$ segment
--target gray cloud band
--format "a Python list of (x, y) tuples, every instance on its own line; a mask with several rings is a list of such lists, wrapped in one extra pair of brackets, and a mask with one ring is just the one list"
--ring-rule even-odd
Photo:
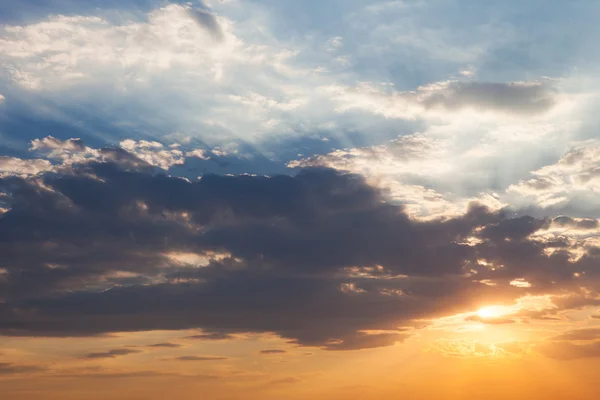
[[(0, 188), (7, 211), (0, 216), (0, 297), (0, 333), (7, 335), (65, 336), (96, 335), (121, 331), (202, 328), (210, 332), (228, 332), (214, 338), (227, 338), (234, 332), (273, 332), (293, 342), (333, 350), (348, 350), (386, 346), (404, 340), (409, 334), (404, 328), (418, 320), (469, 310), (482, 301), (509, 301), (524, 294), (523, 289), (508, 285), (512, 279), (523, 278), (531, 284), (527, 293), (548, 293), (580, 287), (582, 281), (572, 276), (575, 270), (591, 289), (597, 286), (598, 249), (586, 247), (585, 254), (574, 262), (565, 251), (546, 252), (558, 244), (532, 240), (531, 235), (549, 226), (553, 221), (524, 216), (517, 219), (474, 203), (459, 217), (426, 221), (410, 220), (402, 206), (387, 202), (379, 190), (366, 184), (360, 176), (327, 169), (306, 169), (293, 176), (227, 176), (207, 175), (193, 181), (158, 173), (122, 149), (112, 151), (122, 155), (102, 162), (90, 160), (32, 177), (6, 176), (0, 180)], [(182, 254), (203, 258), (204, 262), (181, 263)], [(573, 221), (562, 218), (557, 224), (568, 224)]]

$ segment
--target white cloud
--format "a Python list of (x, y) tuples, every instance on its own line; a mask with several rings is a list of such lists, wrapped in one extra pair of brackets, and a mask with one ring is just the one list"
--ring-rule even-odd
[(364, 175), (370, 183), (383, 189), (396, 201), (405, 204), (409, 214), (416, 218), (433, 218), (443, 216), (462, 214), (469, 202), (476, 201), (487, 205), (492, 209), (500, 208), (505, 205), (493, 194), (483, 193), (473, 197), (450, 193), (446, 190), (441, 191), (430, 184), (418, 184), (417, 182), (436, 181), (457, 166), (452, 164), (453, 157), (449, 142), (426, 134), (414, 134), (401, 137), (383, 145), (334, 151), (328, 154), (292, 161), (287, 165), (292, 168), (321, 166)]
[(535, 206), (543, 208), (555, 208), (559, 209), (576, 203), (582, 211), (596, 209), (597, 197), (600, 192), (600, 143), (594, 140), (571, 149), (555, 163), (531, 172), (532, 178), (523, 180), (509, 187), (508, 191), (528, 198)]
[[(0, 173), (15, 175), (33, 175), (76, 163), (83, 163), (93, 161), (112, 161), (129, 163), (133, 166), (140, 166), (144, 164), (168, 170), (171, 166), (184, 164), (186, 158), (198, 158), (206, 160), (210, 158), (206, 150), (201, 148), (183, 149), (180, 143), (174, 143), (166, 148), (161, 142), (154, 141), (126, 139), (120, 142), (120, 149), (103, 148), (97, 149), (86, 146), (81, 139), (75, 138), (63, 140), (49, 136), (31, 141), (30, 151), (34, 152), (45, 157), (46, 159), (23, 160), (10, 157), (1, 157)], [(49, 160), (58, 161), (54, 166)]]
[(48, 160), (38, 159), (21, 159), (13, 157), (4, 156), (0, 156), (0, 177), (7, 176), (19, 176), (23, 177), (36, 175), (43, 172), (50, 171), (54, 168)]
[(472, 67), (470, 67), (465, 69), (464, 69), (459, 72), (462, 76), (468, 77), (472, 77), (476, 75), (476, 69)]
[[(376, 137), (376, 132), (398, 129), (386, 119), (405, 119), (434, 124), (485, 114), (490, 118), (518, 118), (548, 111), (557, 98), (548, 81), (495, 83), (474, 82), (467, 76), (468, 81), (443, 80), (413, 88), (397, 89), (386, 79), (360, 75), (366, 66), (363, 52), (375, 44), (374, 51), (386, 66), (392, 59), (389, 48), (411, 49), (419, 42), (419, 48), (452, 53), (442, 57), (458, 62), (442, 79), (447, 79), (462, 67), (467, 72), (482, 69), (472, 58), (481, 53), (481, 44), (473, 44), (468, 56), (458, 54), (457, 45), (450, 47), (441, 30), (418, 30), (412, 19), (423, 11), (424, 4), (389, 1), (370, 8), (362, 20), (350, 10), (347, 25), (339, 34), (284, 41), (278, 39), (269, 24), (275, 16), (250, 4), (236, 2), (211, 4), (220, 10), (218, 15), (208, 10), (195, 10), (189, 5), (172, 4), (153, 10), (142, 18), (117, 23), (95, 16), (55, 16), (27, 25), (6, 25), (0, 32), (0, 59), (14, 81), (64, 108), (75, 106), (85, 108), (117, 126), (140, 128), (146, 138), (156, 139), (168, 132), (180, 132), (185, 136), (199, 137), (211, 146), (223, 146), (238, 138), (251, 142), (269, 140), (271, 136), (303, 135), (323, 131), (333, 137), (357, 131), (369, 139)], [(393, 26), (375, 21), (383, 11), (410, 19), (408, 36), (392, 34)], [(53, 95), (58, 88), (68, 96)]]
[(165, 149), (161, 143), (154, 141), (147, 141), (143, 140), (137, 141), (131, 139), (127, 139), (120, 142), (120, 147), (125, 150), (151, 165), (167, 170), (173, 165), (179, 165), (185, 163), (185, 157), (183, 151), (176, 149)]
[(216, 79), (222, 78), (224, 65), (235, 60), (251, 63), (253, 59), (251, 51), (242, 48), (242, 43), (231, 33), (229, 20), (216, 18), (224, 36), (218, 42), (196, 19), (190, 6), (170, 5), (151, 12), (145, 22), (127, 22), (121, 25), (114, 25), (99, 17), (77, 16), (54, 16), (36, 24), (21, 26), (4, 26), (4, 36), (0, 39), (0, 54), (10, 63), (13, 79), (20, 84), (33, 89), (72, 84), (92, 79), (96, 80), (109, 71), (118, 70), (124, 74), (123, 78), (131, 82), (143, 83), (149, 76), (176, 66), (194, 68), (196, 74), (203, 74)]
[(331, 153), (290, 162), (288, 167), (300, 167), (324, 166), (341, 170), (356, 172), (361, 172), (367, 175), (374, 173), (383, 174), (418, 173), (434, 172), (447, 167), (439, 163), (447, 151), (444, 147), (442, 141), (422, 134), (413, 134), (400, 137), (383, 145), (359, 148), (337, 150)]
[(30, 150), (48, 150), (53, 151), (57, 150), (66, 151), (84, 151), (85, 147), (81, 139), (77, 138), (71, 138), (64, 141), (50, 136), (40, 139), (34, 139), (31, 143)]
[[(506, 188), (526, 176), (544, 160), (551, 159), (576, 136), (582, 120), (581, 108), (586, 102), (573, 95), (556, 95), (550, 88), (538, 83), (511, 83), (498, 86), (478, 83), (469, 84), (453, 81), (422, 86), (417, 92), (398, 92), (387, 86), (374, 87), (367, 85), (351, 90), (329, 88), (345, 113), (354, 108), (381, 114), (389, 118), (419, 118), (427, 125), (420, 133), (402, 136), (397, 139), (377, 146), (351, 147), (334, 151), (324, 155), (308, 157), (290, 162), (289, 167), (323, 166), (361, 174), (377, 185), (386, 188), (395, 199), (406, 204), (413, 216), (424, 217), (461, 213), (469, 201), (481, 201), (496, 209), (511, 204), (519, 204), (513, 193), (505, 193)], [(529, 95), (528, 99), (515, 100), (515, 104), (526, 104), (525, 113), (512, 109), (511, 99)], [(489, 111), (484, 113), (479, 110), (482, 100)], [(539, 98), (548, 109), (543, 113), (538, 102)], [(454, 107), (466, 107), (456, 111)]]
[(100, 152), (96, 149), (85, 146), (82, 140), (78, 138), (72, 138), (65, 140), (58, 139), (48, 135), (47, 137), (31, 141), (30, 151), (43, 155), (47, 158), (53, 160), (58, 160), (67, 165), (69, 164), (78, 163), (101, 158)]
[(330, 52), (334, 52), (341, 48), (343, 46), (343, 42), (344, 38), (341, 36), (336, 36), (331, 38), (327, 41), (327, 45), (326, 50)]
[(186, 157), (203, 159), (204, 160), (209, 159), (209, 158), (206, 153), (208, 153), (203, 149), (194, 149), (196, 150), (189, 151), (185, 153), (185, 155)]
[[(221, 145), (233, 138), (253, 139), (270, 132), (291, 132), (290, 125), (305, 118), (305, 110), (300, 111), (319, 84), (311, 81), (325, 79), (310, 66), (293, 65), (299, 49), (278, 43), (264, 26), (237, 25), (229, 19), (204, 11), (195, 10), (188, 6), (172, 4), (150, 12), (145, 20), (129, 21), (117, 24), (95, 16), (53, 16), (39, 22), (21, 26), (7, 25), (0, 31), (0, 60), (15, 83), (37, 95), (51, 97), (54, 104), (64, 107), (102, 104), (93, 110), (120, 127), (150, 124), (156, 129), (163, 125), (189, 136), (200, 136), (206, 141)], [(68, 92), (69, 96), (53, 96), (57, 89)], [(164, 135), (160, 130), (155, 136)]]
[(205, 160), (210, 158), (207, 154), (207, 150), (199, 148), (187, 150), (180, 150), (181, 145), (177, 143), (171, 145), (167, 148), (161, 143), (154, 141), (126, 139), (120, 142), (120, 147), (135, 156), (153, 166), (159, 167), (163, 169), (168, 170), (171, 166), (184, 164), (186, 158), (199, 158)]

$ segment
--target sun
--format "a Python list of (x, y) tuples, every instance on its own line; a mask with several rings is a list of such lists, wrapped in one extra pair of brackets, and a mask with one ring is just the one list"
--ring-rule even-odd
[(483, 319), (491, 319), (500, 317), (507, 313), (501, 307), (495, 306), (488, 306), (490, 307), (485, 307), (478, 310), (477, 313), (478, 316)]

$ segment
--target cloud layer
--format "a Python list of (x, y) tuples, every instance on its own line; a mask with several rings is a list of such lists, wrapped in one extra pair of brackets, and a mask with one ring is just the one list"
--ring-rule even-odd
[[(273, 332), (295, 343), (333, 350), (352, 350), (385, 346), (403, 341), (410, 335), (404, 328), (419, 320), (467, 310), (481, 300), (511, 301), (527, 293), (549, 294), (577, 290), (582, 284), (596, 293), (598, 247), (589, 243), (571, 243), (569, 249), (545, 236), (554, 226), (596, 229), (596, 225), (564, 217), (554, 220), (515, 216), (472, 202), (466, 212), (454, 217), (422, 221), (409, 218), (404, 207), (387, 201), (386, 195), (357, 175), (321, 168), (305, 169), (292, 176), (228, 176), (204, 175), (194, 181), (166, 175), (126, 150), (105, 148), (100, 153), (120, 156), (72, 160), (72, 153), (50, 171), (33, 175), (11, 173), (0, 179), (4, 212), (0, 218), (1, 274), (0, 332), (7, 335), (66, 336), (93, 335), (124, 331), (202, 328), (208, 331), (196, 337), (203, 339), (227, 339), (234, 332)], [(44, 140), (33, 144), (39, 150), (45, 142), (54, 151), (90, 152), (81, 142)], [(90, 359), (129, 354), (130, 348), (89, 354)], [(590, 293), (581, 302), (593, 301), (594, 295)]]

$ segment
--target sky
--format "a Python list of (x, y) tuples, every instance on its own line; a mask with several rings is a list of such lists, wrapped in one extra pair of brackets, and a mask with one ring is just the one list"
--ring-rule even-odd
[(210, 0), (185, 2), (161, 0), (0, 0), (0, 391), (4, 400), (182, 399), (247, 400), (304, 399), (543, 400), (596, 400), (600, 355), (600, 99), (599, 2), (594, 0)]

